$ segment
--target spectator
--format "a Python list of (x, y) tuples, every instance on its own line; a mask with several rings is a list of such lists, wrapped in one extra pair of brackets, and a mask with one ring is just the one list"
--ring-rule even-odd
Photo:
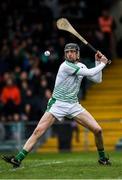
[(115, 46), (114, 31), (116, 27), (115, 21), (113, 17), (110, 15), (108, 10), (107, 9), (103, 9), (102, 14), (98, 19), (98, 24), (101, 31), (104, 35), (104, 52), (105, 50), (107, 51), (102, 53), (105, 53), (106, 56), (111, 59), (112, 57), (113, 59), (113, 50), (114, 50), (114, 54), (115, 53), (115, 49), (112, 48), (116, 47)]
[(48, 101), (51, 97), (52, 93), (50, 90), (50, 89), (47, 88), (45, 91), (44, 97), (41, 99), (41, 108), (43, 113), (44, 113), (46, 109), (46, 105)]
[(55, 130), (56, 135), (57, 133), (58, 139), (58, 148), (60, 152), (68, 152), (72, 150), (72, 135), (73, 131), (72, 124), (71, 124), (69, 119), (67, 118), (65, 118), (65, 122), (61, 124), (59, 123), (55, 125), (53, 125)]
[(0, 142), (4, 140), (5, 138), (5, 130), (4, 126), (0, 121)]
[(31, 121), (35, 120), (34, 113), (33, 109), (31, 104), (25, 104), (24, 109), (21, 116), (22, 120), (27, 121)]
[(77, 121), (72, 120), (71, 124), (72, 126), (73, 133), (75, 133), (75, 140), (78, 144), (80, 141), (80, 131), (77, 123), (75, 122)]
[(38, 92), (39, 90), (39, 95), (42, 99), (44, 97), (45, 93), (45, 91), (48, 87), (48, 83), (45, 77), (42, 77), (40, 80), (40, 84), (39, 88)]
[(13, 81), (12, 78), (9, 78), (6, 83), (6, 85), (3, 89), (1, 95), (1, 101), (3, 105), (4, 111), (6, 116), (12, 115), (16, 112), (19, 112), (19, 110), (21, 102), (21, 94), (19, 89)]

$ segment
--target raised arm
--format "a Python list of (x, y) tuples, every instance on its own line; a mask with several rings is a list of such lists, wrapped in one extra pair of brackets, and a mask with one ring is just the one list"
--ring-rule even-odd
[[(102, 69), (101, 71), (96, 74), (97, 75), (91, 76), (87, 76), (88, 79), (96, 83), (101, 83), (102, 81)], [(99, 65), (100, 63), (101, 62), (95, 61), (95, 67)]]
[(98, 51), (95, 55), (95, 59), (100, 62), (96, 67), (88, 69), (85, 65), (81, 66), (77, 73), (79, 75), (92, 77), (93, 76), (100, 72), (106, 65), (108, 63), (108, 59), (101, 53)]

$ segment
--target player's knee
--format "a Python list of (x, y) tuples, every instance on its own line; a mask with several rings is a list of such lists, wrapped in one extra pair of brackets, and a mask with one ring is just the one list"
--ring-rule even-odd
[(95, 134), (97, 135), (102, 134), (102, 128), (100, 127), (96, 127), (94, 131)]

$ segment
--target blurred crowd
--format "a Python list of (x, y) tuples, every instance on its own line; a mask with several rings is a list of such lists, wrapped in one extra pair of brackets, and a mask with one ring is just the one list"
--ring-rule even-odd
[[(79, 32), (80, 32), (94, 45), (104, 51), (109, 47), (105, 47), (104, 34), (98, 27), (97, 21), (100, 14), (105, 3), (108, 7), (111, 3), (111, 1), (95, 1), (99, 8), (94, 7), (90, 0), (70, 0), (70, 4), (68, 0), (32, 0), (20, 1), (12, 0), (14, 1), (7, 0), (5, 1), (1, 0), (0, 5), (0, 23), (1, 27), (0, 30), (0, 122), (9, 122), (13, 121), (17, 122), (21, 120), (26, 121), (38, 121), (44, 112), (48, 101), (51, 96), (57, 71), (59, 66), (63, 61), (63, 51), (65, 43), (73, 41), (77, 42), (78, 40), (68, 33), (58, 30), (56, 26), (56, 20), (60, 17), (67, 17), (72, 22)], [(81, 46), (81, 57), (90, 55), (88, 51)], [(48, 49), (52, 54), (49, 56), (45, 56), (43, 52)], [(87, 23), (90, 23), (91, 31), (87, 25)], [(85, 33), (87, 28), (87, 36)], [(92, 17), (91, 16), (94, 10), (94, 13)]]

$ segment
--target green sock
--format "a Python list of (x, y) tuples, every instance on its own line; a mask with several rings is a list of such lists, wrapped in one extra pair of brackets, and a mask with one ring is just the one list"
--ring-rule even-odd
[(105, 154), (104, 149), (98, 149), (99, 158), (102, 159), (104, 159), (105, 158)]
[(26, 150), (22, 149), (15, 157), (16, 160), (21, 161), (27, 156), (28, 152)]

